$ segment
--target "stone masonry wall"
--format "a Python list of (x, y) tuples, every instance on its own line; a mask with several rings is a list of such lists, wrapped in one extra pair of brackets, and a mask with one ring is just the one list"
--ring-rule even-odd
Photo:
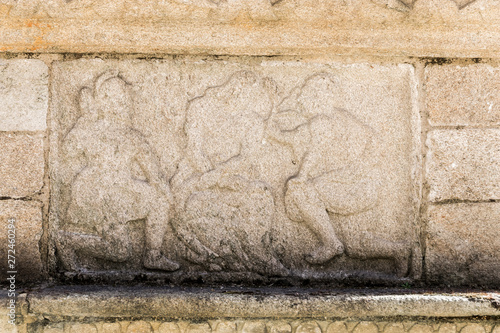
[(16, 262), (0, 261), (1, 280), (15, 267), (22, 282), (59, 281), (157, 281), (179, 285), (200, 281), (204, 283), (289, 284), (320, 283), (398, 285), (416, 282), (430, 286), (500, 286), (500, 136), (499, 71), (500, 6), (497, 0), (256, 0), (226, 1), (192, 0), (119, 1), (87, 0), (66, 1), (0, 0), (0, 222), (6, 232), (0, 234), (0, 257), (10, 258), (8, 228), (16, 227)]
[(500, 0), (0, 0), (0, 269), (0, 332), (27, 333), (399, 333), (500, 333), (500, 243)]
[[(413, 129), (419, 129), (415, 175), (417, 190), (409, 194), (418, 205), (415, 225), (423, 258), (412, 270), (422, 270), (423, 276), (414, 275), (415, 279), (431, 285), (499, 285), (498, 272), (500, 268), (500, 210), (498, 203), (500, 190), (499, 109), (496, 94), (500, 80), (500, 72), (492, 60), (473, 61), (452, 59), (443, 63), (414, 59), (398, 59), (398, 63), (404, 63), (411, 72), (400, 84), (415, 87), (414, 94), (408, 101), (417, 112), (413, 116), (418, 122)], [(1, 103), (0, 108), (0, 142), (2, 154), (0, 196), (2, 225), (6, 226), (9, 218), (15, 218), (17, 229), (17, 263), (22, 281), (40, 281), (57, 272), (59, 264), (53, 260), (54, 245), (50, 235), (49, 206), (53, 179), (48, 174), (50, 147), (49, 136), (53, 134), (56, 114), (55, 101), (58, 92), (53, 90), (62, 80), (57, 71), (68, 63), (62, 55), (48, 54), (28, 57), (23, 55), (4, 57), (0, 60)], [(351, 64), (380, 68), (391, 65), (395, 60), (373, 58), (347, 61), (337, 57), (333, 62), (338, 65)], [(384, 79), (374, 76), (366, 79), (371, 86), (377, 86)], [(326, 63), (317, 60), (302, 57), (295, 59), (302, 63)], [(107, 55), (92, 55), (89, 59), (107, 58)], [(8, 270), (3, 261), (0, 271), (4, 274)], [(279, 64), (282, 59), (276, 58), (274, 63)], [(148, 67), (149, 61), (140, 60)], [(125, 56), (130, 61), (135, 57)], [(49, 96), (49, 87), (54, 91)]]

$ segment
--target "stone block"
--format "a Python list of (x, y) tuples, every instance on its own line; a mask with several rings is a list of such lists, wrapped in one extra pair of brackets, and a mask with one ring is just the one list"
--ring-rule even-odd
[(0, 175), (0, 197), (11, 197), (16, 198), (29, 196), (41, 190), (43, 183), (45, 165), (43, 143), (43, 135), (39, 134), (37, 135), (10, 133), (4, 133), (0, 132), (0, 150), (1, 154)]
[(184, 54), (263, 55), (303, 55), (320, 54), (351, 55), (368, 54), (380, 56), (451, 57), (498, 57), (498, 41), (500, 34), (499, 13), (500, 5), (497, 0), (362, 0), (346, 2), (337, 0), (241, 0), (237, 1), (177, 0), (146, 1), (139, 0), (93, 1), (1, 0), (0, 5), (3, 32), (0, 36), (0, 52), (115, 53)]
[(500, 199), (500, 129), (463, 129), (459, 130), (434, 130), (429, 133), (427, 143), (428, 148), (427, 161), (427, 181), (430, 188), (429, 199), (434, 202), (454, 200), (486, 201)]
[(418, 175), (419, 128), (413, 67), (288, 61), (277, 59), (231, 59), (222, 60), (179, 57), (156, 61), (120, 61), (84, 60), (55, 63), (54, 70), (50, 171), (52, 182), (51, 222), (55, 229), (57, 252), (65, 270), (94, 272), (120, 269), (148, 276), (167, 274), (176, 281), (205, 274), (224, 281), (243, 277), (247, 282), (252, 276), (333, 279), (342, 275), (399, 278), (418, 275), (420, 255), (415, 222), (418, 202)]
[(500, 269), (500, 258), (498, 254), (500, 250), (500, 203), (477, 203), (473, 204), (459, 203), (460, 204), (434, 205), (429, 206), (426, 244), (427, 242), (426, 263), (430, 281), (448, 284), (459, 284), (500, 285), (500, 281), (498, 273)]
[(0, 131), (38, 131), (46, 129), (46, 117), (48, 106), (48, 67), (40, 60), (21, 59), (9, 60), (0, 59)]
[(488, 126), (500, 124), (500, 97), (498, 93), (500, 89), (500, 69), (487, 64), (475, 64), (466, 66), (450, 65), (433, 65), (426, 67), (425, 74), (426, 96), (426, 107), (429, 114), (429, 122), (435, 126), (460, 126), (475, 125)]
[[(3, 231), (0, 236), (0, 240), (3, 245), (0, 249), (1, 258), (7, 258), (0, 263), (0, 277), (3, 282), (6, 279), (9, 271), (17, 271), (17, 276), (16, 281), (32, 281), (41, 280), (45, 275), (43, 269), (39, 244), (40, 238), (42, 234), (42, 211), (40, 203), (33, 201), (7, 200), (0, 200), (0, 223)], [(13, 237), (9, 237), (8, 227), (10, 218), (14, 220), (15, 232), (15, 243), (8, 242)], [(8, 248), (9, 244), (15, 244), (15, 247)], [(8, 262), (7, 259), (15, 259), (15, 262)], [(7, 266), (12, 263), (16, 266), (14, 267)], [(8, 257), (9, 254), (15, 257)]]

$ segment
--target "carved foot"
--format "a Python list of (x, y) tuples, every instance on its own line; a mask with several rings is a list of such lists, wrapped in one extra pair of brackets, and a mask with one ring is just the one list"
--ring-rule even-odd
[(179, 264), (167, 258), (158, 251), (149, 251), (146, 255), (144, 259), (144, 267), (151, 269), (167, 271), (174, 271), (180, 268)]
[(56, 240), (57, 252), (62, 264), (64, 269), (68, 271), (78, 271), (80, 268), (77, 263), (76, 254), (74, 250), (71, 246), (71, 240), (70, 236), (71, 234), (64, 231), (59, 231), (59, 236)]
[(344, 251), (344, 245), (339, 241), (338, 241), (331, 244), (322, 246), (313, 252), (305, 256), (306, 261), (312, 264), (323, 264), (332, 259), (336, 256), (341, 255)]

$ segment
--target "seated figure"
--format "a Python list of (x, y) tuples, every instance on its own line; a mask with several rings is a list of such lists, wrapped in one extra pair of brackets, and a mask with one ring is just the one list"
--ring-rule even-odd
[(185, 150), (186, 158), (181, 162), (178, 173), (173, 181), (177, 212), (172, 224), (177, 234), (190, 250), (190, 261), (200, 265), (211, 271), (219, 271), (223, 270), (269, 274), (286, 274), (287, 270), (276, 258), (271, 247), (271, 232), (274, 213), (274, 201), (271, 187), (261, 178), (260, 153), (267, 119), (270, 115), (273, 108), (273, 82), (266, 78), (261, 78), (255, 73), (243, 71), (233, 74), (225, 84), (207, 89), (203, 95), (191, 101), (188, 106), (185, 128), (187, 143)]
[[(267, 131), (268, 137), (292, 148), (299, 167), (299, 172), (286, 181), (285, 204), (287, 215), (292, 220), (305, 223), (321, 244), (315, 251), (306, 255), (305, 260), (312, 264), (323, 264), (346, 252), (346, 245), (339, 239), (331, 221), (331, 216), (358, 214), (369, 210), (377, 206), (380, 184), (380, 163), (377, 152), (379, 145), (376, 132), (345, 110), (336, 107), (336, 101), (333, 78), (325, 74), (318, 74), (307, 79), (304, 85), (292, 92), (290, 96), (281, 103), (277, 112), (269, 120)], [(377, 257), (395, 259), (398, 275), (404, 275), (408, 268), (408, 251), (403, 243), (386, 240), (379, 240), (369, 249), (356, 250), (349, 246), (352, 255), (358, 257)]]
[(161, 253), (162, 245), (169, 219), (170, 207), (173, 201), (168, 182), (162, 173), (157, 156), (142, 134), (132, 127), (133, 104), (129, 90), (129, 85), (114, 71), (103, 73), (97, 80), (93, 92), (88, 88), (83, 88), (80, 93), (80, 103), (82, 114), (68, 134), (63, 138), (61, 150), (67, 173), (63, 176), (63, 180), (70, 189), (69, 193), (70, 197), (63, 220), (64, 224), (59, 232), (58, 243), (58, 252), (66, 269), (78, 270), (77, 254), (117, 262), (124, 262), (130, 258), (129, 237), (127, 230), (127, 222), (138, 220), (145, 220), (145, 230), (146, 248), (144, 252), (143, 264), (145, 268), (169, 271), (177, 270), (180, 266)]

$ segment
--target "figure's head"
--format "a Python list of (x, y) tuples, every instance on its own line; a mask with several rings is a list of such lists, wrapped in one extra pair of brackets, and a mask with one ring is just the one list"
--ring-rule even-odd
[(224, 96), (221, 102), (226, 104), (230, 104), (231, 108), (242, 114), (252, 114), (264, 120), (270, 116), (274, 106), (275, 95), (277, 90), (276, 85), (272, 79), (266, 77), (262, 78), (257, 73), (246, 71), (241, 71), (232, 75), (228, 82), (223, 88), (223, 92), (218, 94)]
[(130, 89), (130, 85), (120, 77), (117, 71), (108, 71), (101, 75), (97, 80), (95, 85), (94, 94), (98, 109), (99, 118), (104, 119), (111, 119), (129, 124), (131, 122), (133, 109), (133, 102)]
[(329, 114), (338, 108), (337, 105), (336, 87), (335, 79), (330, 75), (322, 73), (309, 77), (305, 82), (297, 96), (297, 102), (302, 114), (307, 117), (312, 117), (319, 114)]

